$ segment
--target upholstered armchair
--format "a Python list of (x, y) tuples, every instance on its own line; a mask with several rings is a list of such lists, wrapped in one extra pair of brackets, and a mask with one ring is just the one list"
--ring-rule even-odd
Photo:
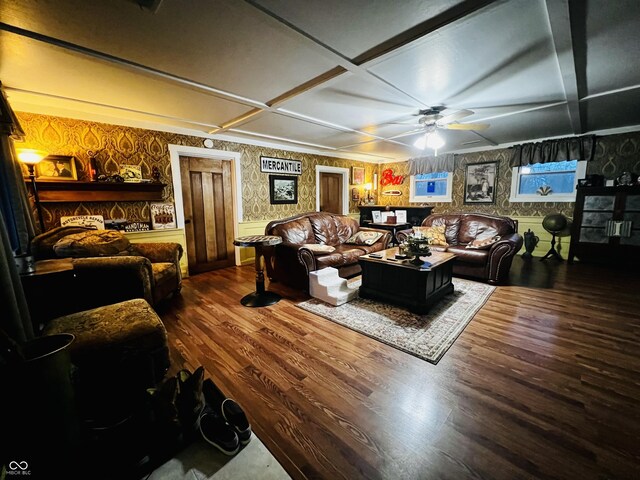
[(154, 305), (173, 294), (181, 290), (181, 272), (179, 262), (183, 252), (181, 245), (174, 243), (142, 243), (132, 244), (121, 232), (110, 230), (92, 230), (80, 227), (57, 227), (34, 238), (31, 243), (31, 251), (36, 260), (71, 257), (76, 277), (73, 288), (69, 293), (75, 305), (73, 310), (77, 311), (115, 303), (134, 298), (144, 298), (149, 304)]

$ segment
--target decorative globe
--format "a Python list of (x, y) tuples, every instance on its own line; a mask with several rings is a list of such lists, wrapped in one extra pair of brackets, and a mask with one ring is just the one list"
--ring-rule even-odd
[(542, 222), (542, 225), (545, 230), (550, 233), (557, 233), (563, 231), (567, 226), (567, 219), (564, 215), (560, 214), (552, 214), (545, 216)]

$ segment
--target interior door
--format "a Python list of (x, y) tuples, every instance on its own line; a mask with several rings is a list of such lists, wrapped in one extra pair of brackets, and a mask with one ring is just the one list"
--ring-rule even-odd
[(341, 173), (334, 173), (320, 172), (319, 176), (320, 186), (320, 211), (338, 214), (343, 214), (343, 197), (342, 186), (343, 178)]
[(184, 208), (189, 270), (191, 274), (227, 267), (235, 264), (235, 249), (233, 243), (233, 201), (231, 183), (231, 160), (222, 160), (181, 156), (180, 161), (182, 191)]

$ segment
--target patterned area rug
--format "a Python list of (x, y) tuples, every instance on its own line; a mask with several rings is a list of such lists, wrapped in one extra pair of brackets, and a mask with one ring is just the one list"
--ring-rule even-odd
[(486, 284), (458, 278), (454, 278), (454, 293), (446, 296), (425, 315), (414, 314), (403, 308), (367, 299), (357, 298), (350, 302), (337, 307), (332, 306), (314, 298), (298, 304), (298, 307), (328, 319), (434, 364), (438, 362), (494, 291), (495, 287)]

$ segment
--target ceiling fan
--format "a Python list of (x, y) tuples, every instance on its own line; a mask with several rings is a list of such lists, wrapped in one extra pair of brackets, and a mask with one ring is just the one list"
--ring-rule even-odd
[[(417, 148), (423, 149), (427, 147), (437, 150), (444, 145), (444, 141), (441, 136), (437, 134), (437, 129), (458, 130), (469, 130), (476, 131), (488, 129), (489, 124), (483, 123), (468, 123), (462, 124), (457, 121), (474, 114), (472, 110), (462, 109), (446, 115), (441, 113), (448, 108), (441, 106), (436, 106), (425, 109), (421, 109), (416, 115), (420, 116), (418, 123), (413, 125), (425, 131), (425, 134), (419, 137), (414, 144)], [(414, 131), (409, 133), (416, 133)]]

